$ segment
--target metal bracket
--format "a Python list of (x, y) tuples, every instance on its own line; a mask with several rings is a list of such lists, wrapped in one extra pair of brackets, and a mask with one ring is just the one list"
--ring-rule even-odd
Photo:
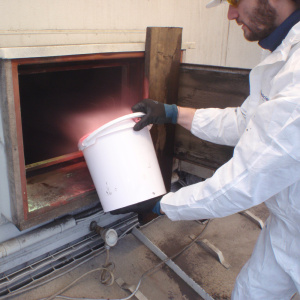
[[(122, 278), (118, 278), (115, 280), (118, 285), (124, 290), (127, 290), (132, 293), (135, 291), (136, 287), (137, 286), (132, 285), (128, 285), (127, 282), (126, 284)], [(148, 300), (148, 298), (143, 295), (140, 291), (137, 291), (134, 296), (139, 300)]]
[(205, 300), (214, 300), (210, 295), (206, 293), (204, 289), (199, 285), (180, 268), (170, 259), (168, 259), (167, 255), (163, 252), (155, 245), (140, 231), (136, 228), (132, 229), (132, 234), (138, 239), (156, 255), (162, 260), (166, 262), (164, 263), (171, 269), (195, 291)]
[[(202, 247), (205, 250), (211, 254), (227, 269), (229, 269), (231, 266), (225, 259), (222, 252), (215, 246), (206, 239), (202, 239), (204, 240), (197, 240), (196, 243)], [(188, 236), (193, 240), (197, 237), (196, 236), (192, 234), (192, 235)]]
[(258, 217), (248, 210), (243, 211), (238, 213), (244, 216), (249, 219), (256, 224), (262, 229), (264, 228), (264, 222)]

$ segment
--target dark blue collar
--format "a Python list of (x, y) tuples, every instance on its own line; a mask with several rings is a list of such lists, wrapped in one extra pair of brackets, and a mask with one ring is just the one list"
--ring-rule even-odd
[(291, 14), (286, 20), (273, 31), (270, 35), (263, 39), (259, 41), (259, 45), (263, 48), (271, 51), (271, 52), (275, 50), (281, 43), (288, 33), (293, 26), (300, 21), (300, 10), (297, 10)]

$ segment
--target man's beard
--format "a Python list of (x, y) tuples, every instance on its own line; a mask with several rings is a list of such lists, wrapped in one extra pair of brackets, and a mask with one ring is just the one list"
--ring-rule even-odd
[(256, 8), (252, 12), (247, 15), (249, 19), (248, 24), (244, 24), (248, 27), (248, 31), (244, 32), (245, 38), (249, 41), (259, 41), (265, 38), (271, 34), (275, 30), (277, 26), (275, 24), (277, 16), (276, 10), (270, 5), (268, 0), (257, 0), (259, 1)]

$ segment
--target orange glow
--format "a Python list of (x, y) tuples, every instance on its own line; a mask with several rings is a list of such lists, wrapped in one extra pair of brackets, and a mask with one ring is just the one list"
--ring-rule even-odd
[(89, 134), (103, 125), (117, 118), (131, 113), (131, 109), (128, 107), (118, 107), (118, 109), (113, 107), (109, 108), (101, 109), (101, 111), (96, 110), (94, 111), (91, 110), (82, 112), (70, 113), (64, 117), (61, 123), (61, 129), (66, 137), (73, 143), (77, 145), (78, 141), (85, 136), (88, 136)]

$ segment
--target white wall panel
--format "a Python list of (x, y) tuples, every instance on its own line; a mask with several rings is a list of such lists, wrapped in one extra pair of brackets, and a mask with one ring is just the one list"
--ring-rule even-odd
[(245, 42), (240, 28), (233, 24), (229, 26), (227, 18), (227, 4), (211, 9), (206, 9), (205, 6), (209, 0), (84, 0), (0, 0), (0, 47), (39, 46), (49, 45), (109, 43), (137, 43), (144, 42), (146, 26), (168, 26), (183, 27), (183, 41), (188, 47), (185, 56), (185, 61), (189, 63), (252, 68), (258, 62), (260, 55), (259, 46)]
[(230, 22), (230, 27), (227, 48), (226, 65), (234, 67), (238, 67), (251, 68), (257, 64), (261, 59), (262, 53), (262, 49), (258, 46), (257, 42), (249, 42), (244, 39), (242, 29), (234, 22)]

